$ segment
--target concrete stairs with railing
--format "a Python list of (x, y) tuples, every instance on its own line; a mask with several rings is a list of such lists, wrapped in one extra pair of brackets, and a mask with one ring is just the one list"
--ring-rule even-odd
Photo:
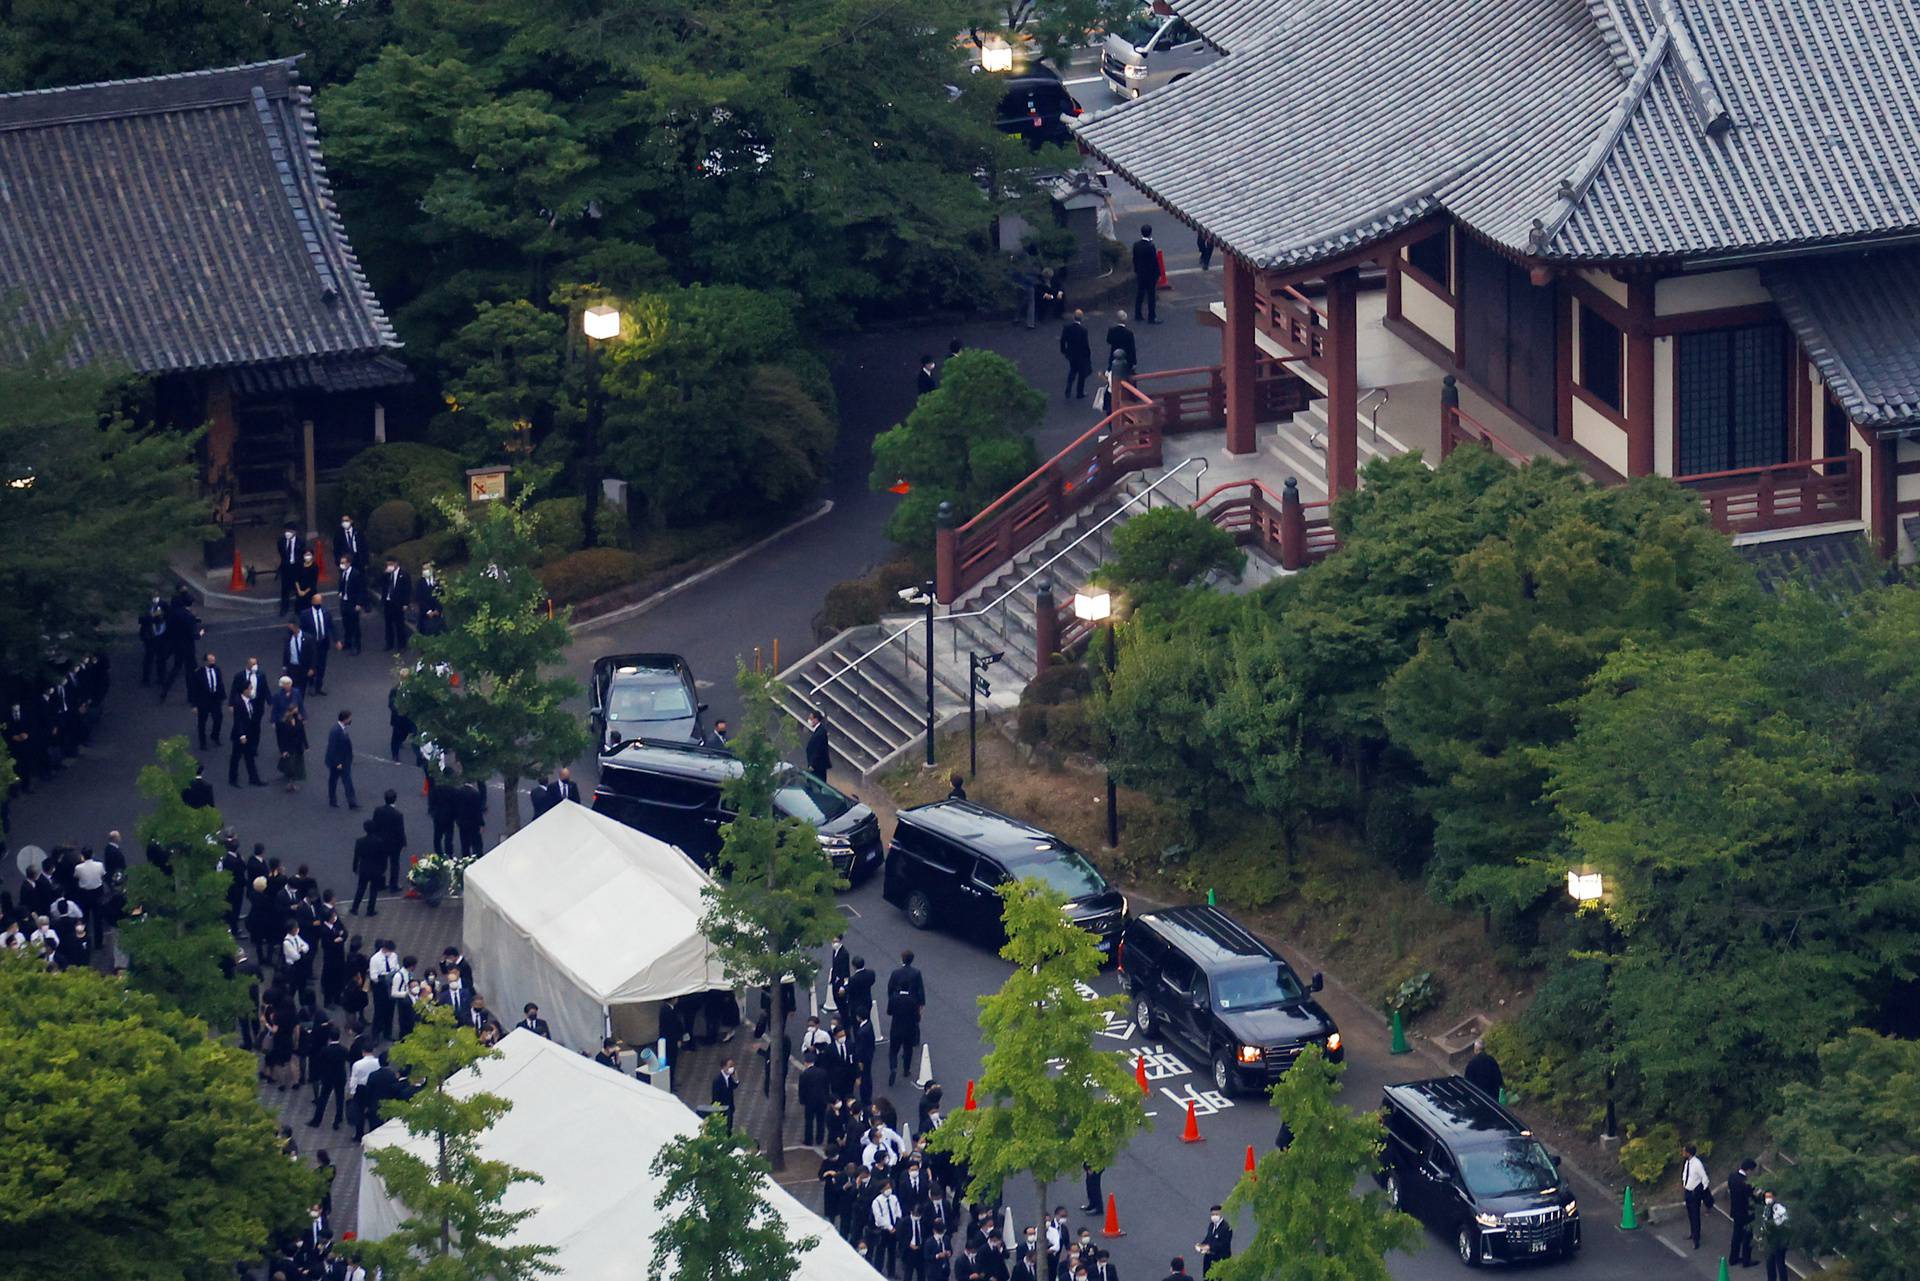
[[(1110, 553), (1113, 532), (1131, 513), (1147, 509), (1145, 501), (1096, 530), (1151, 483), (1151, 473), (1136, 473), (1070, 517), (937, 614), (934, 626), (934, 715), (937, 728), (967, 712), (970, 654), (1003, 656), (983, 673), (992, 693), (977, 699), (982, 709), (1010, 709), (1037, 670), (1035, 602), (1041, 581), (1050, 582), (1056, 603), (1066, 603)], [(804, 724), (810, 709), (818, 706), (827, 719), (835, 763), (866, 777), (917, 755), (924, 747), (927, 696), (925, 624), (918, 615), (905, 615), (843, 631), (781, 672), (786, 710)], [(1176, 486), (1166, 501), (1182, 501)]]
[[(1324, 395), (1317, 396), (1288, 422), (1278, 423), (1278, 429), (1264, 444), (1264, 449), (1298, 478), (1303, 499), (1311, 503), (1329, 498), (1326, 451), (1328, 427)], [(1386, 430), (1375, 427), (1371, 420), (1383, 393), (1377, 389), (1360, 392), (1358, 409), (1356, 469), (1362, 469), (1376, 457), (1391, 457), (1408, 452), (1408, 447)], [(1320, 377), (1303, 364), (1295, 367), (1318, 392), (1325, 392)]]

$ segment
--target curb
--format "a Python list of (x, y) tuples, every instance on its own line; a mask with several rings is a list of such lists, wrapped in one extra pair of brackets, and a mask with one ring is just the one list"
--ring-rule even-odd
[(835, 501), (827, 498), (813, 511), (732, 554), (722, 560), (672, 584), (637, 602), (569, 626), (570, 633), (577, 636), (610, 622), (621, 621), (649, 611), (673, 596), (728, 569), (774, 542), (829, 514), (835, 507)]

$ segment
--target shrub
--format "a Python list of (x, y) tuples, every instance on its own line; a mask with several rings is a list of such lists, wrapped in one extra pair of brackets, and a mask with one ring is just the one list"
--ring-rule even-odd
[(391, 545), (384, 549), (385, 554), (395, 556), (411, 574), (417, 576), (422, 565), (429, 562), (443, 568), (463, 560), (465, 556), (465, 544), (460, 535), (450, 530), (434, 530), (412, 540)]
[(1046, 710), (1046, 733), (1049, 744), (1060, 751), (1079, 752), (1091, 750), (1093, 743), (1092, 725), (1086, 702), (1077, 700), (1048, 706)]
[[(1629, 1136), (1621, 1144), (1619, 1155), (1621, 1164), (1634, 1182), (1644, 1187), (1657, 1183), (1673, 1163), (1681, 1145), (1681, 1137), (1676, 1127), (1665, 1121), (1644, 1128), (1628, 1125)], [(1702, 1142), (1703, 1153), (1711, 1153), (1711, 1144)]]
[(419, 515), (413, 504), (404, 499), (390, 499), (374, 508), (367, 522), (368, 539), (374, 552), (382, 552), (415, 538), (419, 531)]
[(1390, 984), (1383, 998), (1384, 1007), (1389, 1013), (1397, 1011), (1407, 1021), (1440, 1002), (1439, 986), (1431, 971), (1405, 973), (1397, 983)]
[(1082, 699), (1092, 691), (1091, 670), (1083, 663), (1051, 665), (1026, 686), (1021, 695), (1023, 704), (1056, 705)]
[(599, 547), (576, 551), (540, 568), (540, 578), (556, 604), (570, 604), (610, 591), (633, 582), (643, 569), (643, 559), (636, 553), (619, 548)]
[(413, 442), (397, 442), (372, 446), (355, 456), (342, 470), (339, 483), (340, 509), (369, 524), (371, 511), (390, 500), (402, 499), (410, 503), (431, 528), (444, 524), (435, 505), (436, 498), (461, 495), (465, 473), (458, 457), (449, 451)]
[(878, 622), (887, 601), (878, 587), (866, 578), (834, 584), (827, 592), (821, 616), (821, 628), (833, 633), (852, 627)]
[(529, 509), (540, 563), (550, 563), (582, 549), (584, 545), (584, 533), (581, 520), (582, 500), (576, 496), (546, 499), (536, 502)]
[(900, 558), (881, 565), (868, 576), (885, 599), (897, 600), (899, 591), (910, 587), (918, 590), (926, 580), (927, 576), (919, 565), (909, 558)]
[(1181, 507), (1163, 507), (1144, 512), (1123, 522), (1115, 532), (1105, 576), (1117, 586), (1137, 593), (1168, 587), (1183, 587), (1212, 570), (1219, 569), (1238, 574), (1245, 565), (1245, 554), (1236, 547), (1232, 535), (1205, 519)]

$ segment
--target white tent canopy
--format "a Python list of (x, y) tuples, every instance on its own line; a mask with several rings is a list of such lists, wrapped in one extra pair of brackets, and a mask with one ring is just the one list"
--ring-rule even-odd
[[(698, 1117), (675, 1097), (523, 1030), (516, 1030), (499, 1042), (500, 1058), (480, 1062), (449, 1083), (458, 1097), (485, 1090), (514, 1104), (481, 1139), (480, 1155), (538, 1173), (544, 1182), (517, 1184), (503, 1201), (508, 1211), (533, 1210), (508, 1240), (510, 1244), (538, 1243), (556, 1247), (550, 1260), (567, 1281), (627, 1281), (648, 1275), (653, 1234), (666, 1217), (653, 1206), (661, 1184), (650, 1173), (655, 1156), (666, 1143), (697, 1130)], [(803, 1256), (796, 1281), (874, 1281), (874, 1271), (827, 1223), (767, 1178), (764, 1196), (793, 1239), (813, 1234), (820, 1243)], [(392, 1233), (408, 1212), (389, 1195), (374, 1169), (370, 1154), (382, 1147), (397, 1147), (431, 1161), (431, 1141), (409, 1135), (397, 1121), (388, 1121), (366, 1138), (363, 1157), (358, 1234), (376, 1242)]]
[(477, 968), (477, 986), (505, 1023), (513, 1020), (525, 1002), (537, 1002), (557, 1041), (575, 1048), (598, 1048), (610, 1020), (641, 1030), (628, 1039), (650, 1042), (653, 1028), (632, 1007), (727, 986), (725, 975), (699, 928), (707, 875), (677, 848), (571, 802), (559, 803), (466, 869), (462, 938)]

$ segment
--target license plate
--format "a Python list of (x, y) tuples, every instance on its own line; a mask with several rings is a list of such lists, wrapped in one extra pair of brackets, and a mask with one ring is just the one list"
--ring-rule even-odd
[(1103, 953), (1108, 953), (1111, 949), (1111, 940), (1105, 937), (1100, 937), (1097, 942), (1098, 950)]
[(1542, 1240), (1530, 1242), (1528, 1247), (1530, 1252), (1544, 1252), (1546, 1248), (1546, 1242)]

